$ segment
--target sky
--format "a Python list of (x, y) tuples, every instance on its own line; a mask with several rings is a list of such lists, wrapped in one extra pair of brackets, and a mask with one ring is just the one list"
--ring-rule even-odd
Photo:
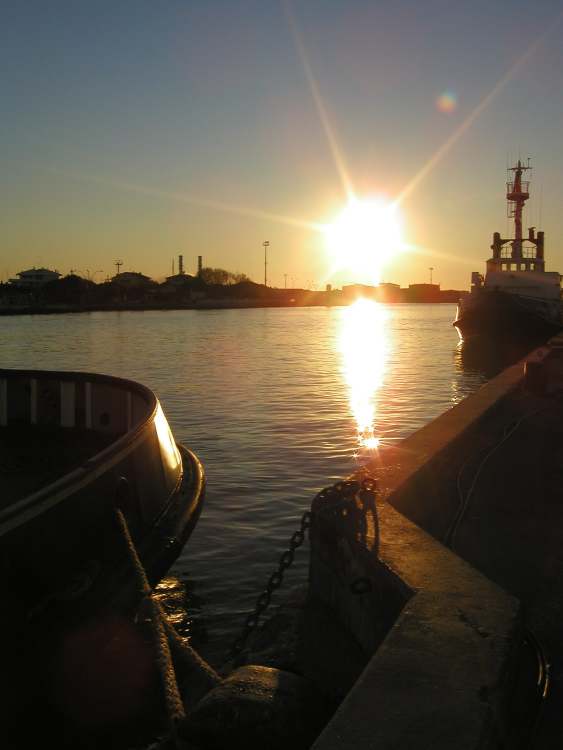
[[(0, 48), (0, 279), (5, 280), (26, 267), (44, 266), (100, 280), (115, 273), (115, 259), (123, 260), (122, 270), (140, 271), (160, 281), (172, 272), (172, 259), (183, 253), (186, 270), (195, 273), (198, 254), (206, 265), (244, 273), (257, 282), (264, 282), (264, 241), (268, 241), (268, 284), (314, 288), (366, 281), (356, 270), (331, 265), (323, 226), (329, 225), (353, 196), (392, 202), (401, 218), (402, 246), (381, 269), (381, 280), (405, 285), (433, 280), (444, 288), (468, 289), (471, 270), (483, 270), (494, 230), (507, 237), (505, 186), (507, 160), (531, 157), (533, 185), (524, 223), (546, 230), (546, 269), (563, 271), (563, 221), (561, 183), (563, 169), (563, 1), (477, 0), (293, 0), (96, 0), (10, 0), (2, 4)], [(379, 253), (377, 236), (368, 252)]]

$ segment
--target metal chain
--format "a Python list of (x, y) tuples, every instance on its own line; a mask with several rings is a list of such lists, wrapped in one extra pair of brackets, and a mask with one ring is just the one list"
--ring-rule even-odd
[(306, 533), (311, 524), (311, 511), (306, 511), (302, 516), (299, 529), (292, 534), (289, 543), (289, 548), (283, 552), (280, 558), (277, 570), (272, 573), (264, 591), (260, 593), (256, 600), (255, 610), (246, 617), (242, 633), (234, 642), (227, 655), (230, 660), (242, 652), (248, 638), (257, 626), (263, 613), (269, 606), (273, 592), (281, 586), (285, 572), (293, 563), (296, 549), (302, 545), (305, 539)]
[[(341, 481), (320, 491), (315, 499), (322, 501), (323, 507), (317, 512), (328, 521), (333, 520), (339, 525), (346, 519), (349, 523), (353, 522), (361, 533), (365, 533), (365, 510), (355, 513), (357, 497), (365, 507), (371, 507), (374, 512), (376, 550), (378, 554), (379, 534), (377, 515), (375, 511), (375, 495), (377, 483), (371, 476), (367, 475), (359, 481), (353, 480)], [(282, 553), (277, 570), (272, 573), (265, 589), (257, 598), (254, 610), (246, 617), (241, 635), (234, 642), (227, 654), (227, 659), (233, 659), (241, 653), (250, 635), (258, 626), (261, 616), (270, 604), (273, 592), (281, 586), (285, 572), (293, 563), (296, 549), (302, 545), (306, 531), (311, 527), (312, 513), (308, 511), (302, 515), (300, 527), (290, 538), (289, 549)], [(371, 582), (367, 579), (360, 579), (351, 584), (352, 593), (361, 594), (371, 591)]]

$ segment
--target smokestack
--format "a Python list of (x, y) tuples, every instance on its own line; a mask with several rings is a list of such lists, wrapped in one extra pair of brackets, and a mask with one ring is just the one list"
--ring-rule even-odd
[(202, 263), (202, 255), (198, 256), (198, 268), (197, 275), (200, 276), (201, 276), (203, 266)]
[(178, 266), (179, 274), (182, 275), (184, 274), (183, 255), (180, 254), (178, 257)]
[(537, 236), (537, 240), (536, 244), (537, 250), (536, 256), (539, 261), (544, 259), (544, 231), (538, 231)]

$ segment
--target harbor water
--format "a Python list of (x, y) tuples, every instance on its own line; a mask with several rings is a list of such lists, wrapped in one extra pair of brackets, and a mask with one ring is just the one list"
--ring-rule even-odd
[[(189, 617), (180, 624), (206, 656), (217, 663), (249, 612), (316, 492), (356, 469), (378, 447), (404, 438), (477, 389), (501, 365), (485, 366), (462, 350), (452, 323), (456, 310), (454, 305), (383, 305), (362, 301), (349, 307), (325, 308), (151, 311), (3, 317), (1, 321), (0, 360), (3, 367), (93, 371), (130, 378), (151, 387), (159, 397), (177, 440), (192, 448), (202, 460), (207, 474), (207, 499), (199, 524), (172, 572), (186, 586)], [(286, 576), (290, 586), (305, 581), (308, 555), (302, 548)]]

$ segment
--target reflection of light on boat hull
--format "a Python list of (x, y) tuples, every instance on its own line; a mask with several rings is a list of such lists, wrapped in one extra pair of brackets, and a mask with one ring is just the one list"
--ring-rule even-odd
[(375, 434), (376, 394), (381, 385), (385, 368), (386, 350), (385, 324), (387, 317), (386, 308), (372, 301), (361, 299), (349, 307), (344, 309), (340, 339), (340, 348), (343, 364), (343, 371), (349, 390), (350, 407), (357, 426), (359, 449), (371, 451), (378, 448), (379, 440)]

